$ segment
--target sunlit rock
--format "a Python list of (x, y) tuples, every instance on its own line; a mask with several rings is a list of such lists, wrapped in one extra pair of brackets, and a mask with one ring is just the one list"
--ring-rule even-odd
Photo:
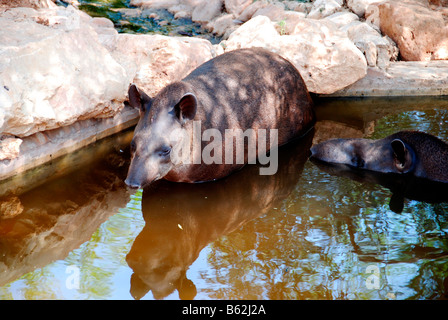
[(99, 43), (97, 33), (89, 24), (91, 17), (71, 7), (70, 8), (50, 9), (37, 11), (30, 8), (11, 9), (0, 14), (0, 133), (24, 137), (39, 131), (47, 130), (71, 124), (81, 119), (110, 117), (121, 110), (128, 85), (124, 68), (114, 60), (109, 52)]
[(108, 48), (112, 55), (125, 69), (129, 79), (151, 96), (155, 96), (158, 92), (169, 83), (181, 79), (198, 66), (204, 62), (213, 58), (214, 48), (208, 40), (196, 38), (178, 37), (170, 37), (159, 35), (142, 35), (122, 34), (110, 37), (104, 41), (104, 45)]
[(291, 34), (280, 36), (270, 19), (264, 16), (258, 16), (243, 25), (230, 35), (224, 46), (226, 51), (250, 47), (264, 47), (283, 56), (294, 64), (300, 72), (310, 92), (326, 94), (332, 93), (353, 83), (365, 76), (367, 66), (365, 58), (362, 54), (344, 33), (338, 30), (336, 25), (329, 21), (325, 22), (304, 18), (289, 30)]
[(366, 13), (366, 18), (379, 26), (382, 33), (387, 35), (397, 43), (402, 59), (408, 61), (416, 61), (443, 60), (448, 59), (448, 25), (444, 18), (443, 14), (437, 10), (432, 10), (427, 1), (421, 1), (416, 0), (407, 2), (397, 1), (387, 1), (371, 4)]

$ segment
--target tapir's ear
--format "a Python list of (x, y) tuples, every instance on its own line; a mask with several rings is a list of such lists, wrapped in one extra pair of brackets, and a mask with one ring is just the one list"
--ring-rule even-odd
[(128, 93), (129, 102), (130, 106), (139, 110), (141, 115), (143, 113), (150, 107), (152, 100), (146, 93), (141, 90), (138, 89), (135, 84), (131, 84), (129, 88)]
[(174, 109), (176, 116), (182, 122), (184, 122), (188, 120), (192, 120), (195, 116), (197, 109), (197, 100), (196, 96), (192, 93), (186, 93), (175, 106)]
[(395, 166), (400, 172), (404, 173), (409, 172), (413, 168), (414, 162), (414, 155), (413, 150), (406, 145), (401, 139), (395, 139), (390, 143), (394, 153), (394, 162)]

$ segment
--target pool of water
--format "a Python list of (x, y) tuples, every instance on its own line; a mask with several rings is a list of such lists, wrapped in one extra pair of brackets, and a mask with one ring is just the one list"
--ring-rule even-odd
[(311, 144), (333, 137), (354, 137), (381, 138), (401, 129), (422, 129), (448, 141), (448, 102), (442, 99), (399, 98), (395, 99), (323, 100), (316, 107), (318, 121), (313, 133), (280, 149), (278, 173), (272, 176), (260, 176), (256, 165), (251, 165), (223, 180), (200, 184), (157, 183), (143, 190), (129, 192), (123, 182), (129, 163), (128, 145), (133, 131), (121, 133), (20, 177), (1, 183), (0, 214), (0, 299), (379, 299), (439, 299), (444, 297), (448, 274), (448, 197), (426, 200), (417, 192), (402, 193), (376, 179), (332, 172), (307, 160)]

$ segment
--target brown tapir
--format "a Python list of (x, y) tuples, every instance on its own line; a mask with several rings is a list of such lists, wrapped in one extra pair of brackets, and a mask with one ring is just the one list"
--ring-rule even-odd
[(377, 140), (359, 139), (332, 139), (316, 145), (311, 148), (312, 158), (331, 163), (345, 164), (351, 167), (386, 173), (408, 174), (418, 177), (440, 182), (448, 182), (448, 144), (434, 136), (420, 131), (400, 131), (385, 138)]
[[(301, 76), (296, 68), (289, 62), (278, 55), (261, 48), (251, 48), (232, 51), (221, 55), (201, 65), (182, 80), (171, 84), (160, 91), (155, 97), (151, 98), (132, 84), (129, 89), (129, 105), (141, 109), (141, 116), (135, 131), (131, 146), (132, 159), (126, 182), (131, 187), (142, 187), (156, 180), (163, 178), (170, 181), (191, 183), (214, 180), (224, 177), (248, 163), (253, 163), (253, 154), (248, 154), (248, 146), (252, 146), (259, 142), (261, 133), (266, 133), (264, 146), (257, 145), (259, 151), (266, 147), (265, 153), (277, 145), (282, 145), (293, 139), (306, 133), (314, 125), (314, 113), (312, 101)], [(234, 133), (232, 130), (244, 131), (247, 143), (243, 139), (234, 143), (223, 136)], [(185, 150), (185, 141), (191, 154), (188, 163), (181, 155)], [(244, 157), (234, 160), (233, 156), (243, 149)], [(213, 161), (201, 157), (207, 149)], [(275, 131), (277, 136), (271, 134)], [(213, 143), (213, 151), (210, 150)]]

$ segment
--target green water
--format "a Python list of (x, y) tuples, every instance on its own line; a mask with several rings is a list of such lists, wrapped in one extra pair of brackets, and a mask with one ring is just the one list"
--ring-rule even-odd
[(174, 16), (165, 10), (155, 9), (141, 9), (130, 6), (130, 0), (79, 0), (80, 6), (78, 8), (93, 17), (104, 17), (113, 21), (114, 25), (118, 32), (123, 33), (156, 34), (160, 34), (170, 36), (193, 36), (207, 39), (214, 43), (218, 43), (220, 39), (210, 34), (198, 24), (193, 22), (189, 19), (182, 18), (180, 19), (174, 19)]
[(323, 170), (308, 160), (308, 150), (313, 143), (333, 137), (356, 137), (379, 138), (401, 129), (422, 129), (448, 141), (448, 103), (442, 99), (401, 98), (321, 101), (317, 108), (318, 120), (315, 131), (300, 141), (286, 145), (279, 153), (279, 170), (275, 176), (259, 176), (257, 166), (249, 166), (221, 181), (195, 185), (160, 182), (131, 194), (125, 187), (123, 180), (126, 174), (129, 156), (127, 148), (132, 132), (101, 141), (68, 160), (53, 163), (47, 170), (65, 168), (67, 172), (24, 193), (11, 193), (0, 200), (0, 208), (9, 208), (10, 217), (0, 217), (0, 299), (268, 299), (441, 299), (446, 289), (443, 284), (448, 275), (448, 198), (433, 203), (405, 196), (401, 213), (391, 209), (392, 190), (376, 182), (355, 180)]

